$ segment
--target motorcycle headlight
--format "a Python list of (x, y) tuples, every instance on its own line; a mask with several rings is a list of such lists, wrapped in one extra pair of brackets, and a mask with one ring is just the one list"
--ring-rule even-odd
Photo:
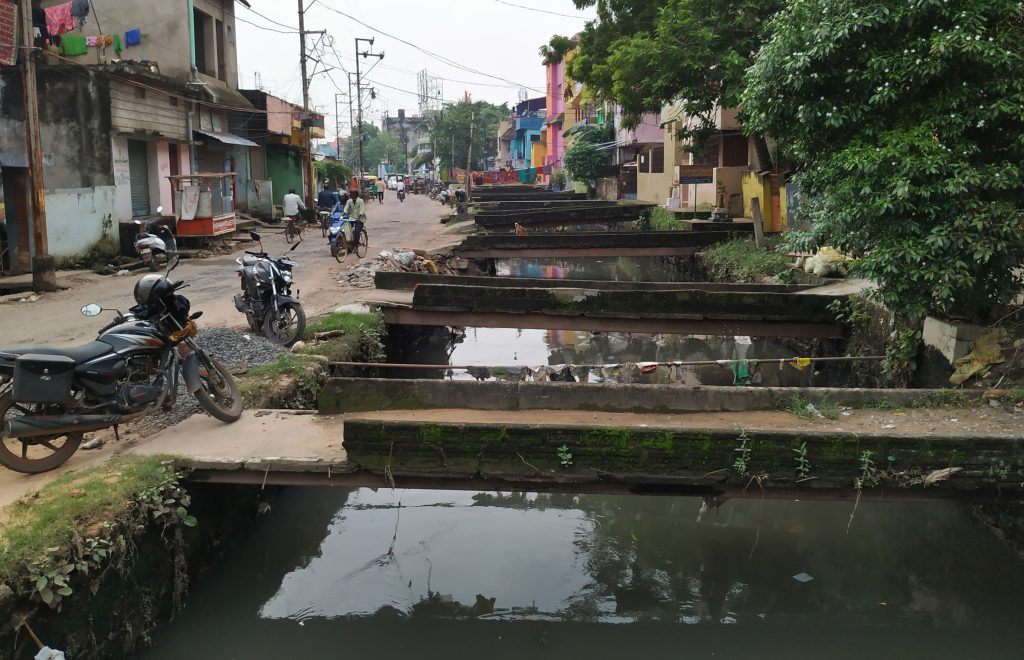
[(293, 278), (291, 272), (286, 271), (282, 271), (282, 276), (283, 280), (287, 283), (291, 283)]

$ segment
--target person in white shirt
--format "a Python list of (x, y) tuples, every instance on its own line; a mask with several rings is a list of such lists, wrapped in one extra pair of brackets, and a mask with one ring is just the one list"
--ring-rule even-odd
[(297, 218), (300, 211), (305, 211), (305, 207), (300, 196), (297, 195), (293, 187), (283, 198), (283, 213), (286, 218)]
[(396, 189), (400, 192), (404, 192), (405, 190), (405, 183), (402, 179), (398, 179), (396, 183)]

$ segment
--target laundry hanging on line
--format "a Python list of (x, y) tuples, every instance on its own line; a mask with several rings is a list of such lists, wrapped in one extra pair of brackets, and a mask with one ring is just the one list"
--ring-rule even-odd
[(75, 29), (75, 23), (72, 13), (72, 2), (69, 0), (67, 2), (44, 9), (47, 29), (51, 37), (58, 36)]
[(5, 0), (0, 0), (0, 65), (11, 66), (15, 64), (17, 60), (18, 26), (17, 6)]

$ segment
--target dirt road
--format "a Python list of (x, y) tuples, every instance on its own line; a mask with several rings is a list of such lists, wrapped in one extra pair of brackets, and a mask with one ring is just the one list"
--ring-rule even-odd
[[(0, 305), (0, 348), (42, 344), (62, 346), (85, 343), (95, 338), (97, 329), (107, 322), (106, 316), (96, 319), (82, 317), (78, 311), (84, 304), (97, 303), (104, 307), (125, 309), (133, 305), (132, 290), (141, 272), (122, 277), (97, 275), (85, 272), (67, 277), (72, 289), (40, 296), (35, 303), (14, 302)], [(369, 260), (383, 250), (399, 247), (412, 247), (432, 250), (456, 243), (462, 238), (450, 233), (439, 220), (448, 210), (425, 195), (409, 195), (403, 204), (389, 191), (384, 205), (368, 204)], [(318, 227), (304, 231), (304, 241), (291, 255), (297, 263), (296, 284), (308, 316), (312, 317), (340, 305), (356, 302), (369, 291), (338, 283), (339, 276), (356, 267), (359, 261), (353, 254), (344, 264), (338, 264), (331, 256)], [(232, 297), (238, 290), (238, 280), (235, 274), (235, 255), (183, 261), (173, 274), (174, 279), (187, 281), (191, 286), (182, 292), (192, 301), (192, 309), (205, 312), (201, 324), (209, 326), (243, 327), (245, 318), (234, 309)], [(264, 246), (271, 255), (283, 254), (288, 248), (280, 228), (261, 230)]]

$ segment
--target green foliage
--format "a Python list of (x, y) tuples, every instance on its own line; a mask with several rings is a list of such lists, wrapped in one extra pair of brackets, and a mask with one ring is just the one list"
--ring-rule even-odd
[(370, 361), (383, 358), (384, 350), (382, 340), (384, 332), (383, 317), (378, 313), (360, 313), (336, 312), (314, 319), (306, 328), (305, 336), (308, 340), (318, 333), (337, 331), (342, 332), (341, 336), (300, 347), (295, 352), (299, 354), (318, 355), (325, 357), (330, 361), (349, 361), (358, 356)]
[(570, 52), (576, 45), (574, 39), (560, 35), (553, 35), (548, 44), (542, 45), (539, 50), (544, 65), (556, 64), (563, 61), (566, 54)]
[(571, 466), (573, 462), (573, 455), (567, 445), (563, 444), (556, 449), (556, 453), (563, 468)]
[(714, 130), (714, 108), (737, 106), (743, 86), (743, 74), (761, 42), (764, 24), (783, 4), (783, 0), (575, 0), (579, 8), (597, 6), (598, 19), (588, 23), (579, 37), (579, 50), (568, 66), (570, 77), (588, 85), (599, 97), (615, 101), (623, 108), (625, 126), (636, 126), (644, 112), (659, 112), (664, 104), (679, 102), (685, 114), (700, 120), (689, 133), (699, 140)]
[(1024, 251), (1024, 195), (1024, 134), (1019, 127), (1024, 108), (1024, 37), (1018, 1), (988, 0), (983, 2), (879, 0), (870, 4), (848, 0), (794, 0), (769, 23), (769, 37), (749, 71), (743, 105), (749, 130), (772, 135), (801, 168), (797, 178), (803, 196), (800, 212), (813, 222), (810, 233), (793, 237), (805, 246), (829, 245), (859, 258), (852, 271), (878, 283), (877, 298), (906, 318), (930, 314), (980, 318), (995, 304), (1005, 302), (1019, 289)]
[[(497, 105), (482, 101), (445, 104), (443, 110), (429, 114), (420, 126), (420, 131), (429, 134), (430, 141), (434, 146), (434, 152), (441, 160), (441, 167), (446, 169), (457, 167), (466, 169), (467, 145), (471, 123), (473, 127), (472, 167), (467, 169), (484, 169), (488, 156), (495, 156), (497, 151), (497, 130), (499, 122), (509, 116), (509, 108), (505, 104)], [(454, 155), (451, 147), (454, 143)]]
[[(354, 171), (358, 171), (359, 163), (359, 139), (358, 132), (354, 131), (345, 141), (343, 152), (343, 159), (344, 164)], [(365, 122), (362, 125), (363, 129), (364, 143), (364, 158), (365, 156), (365, 146), (382, 131), (376, 126)], [(367, 167), (372, 168), (372, 162), (366, 158), (366, 163)]]
[(134, 556), (134, 540), (154, 522), (164, 532), (176, 526), (194, 526), (199, 522), (187, 512), (191, 497), (179, 484), (179, 475), (164, 457), (120, 456), (103, 465), (60, 477), (42, 488), (36, 497), (22, 499), (8, 509), (9, 518), (0, 537), (3, 548), (0, 558), (0, 580), (12, 587), (17, 594), (35, 599), (59, 611), (63, 599), (73, 594), (72, 580), (77, 577), (98, 576), (111, 568), (127, 573)]
[(675, 213), (665, 208), (659, 207), (655, 207), (646, 218), (644, 222), (646, 228), (652, 231), (685, 231), (693, 229), (691, 224), (678, 218)]
[(602, 167), (610, 161), (610, 151), (600, 149), (599, 146), (610, 138), (608, 128), (590, 124), (584, 125), (580, 124), (572, 129), (574, 138), (570, 146), (566, 151), (564, 157), (564, 164), (574, 181), (586, 181), (590, 187), (594, 185)]
[(714, 280), (733, 282), (756, 282), (766, 277), (782, 276), (788, 273), (792, 268), (789, 257), (771, 248), (764, 250), (758, 248), (752, 239), (738, 239), (733, 241), (713, 245), (700, 254), (701, 262)]
[(736, 455), (736, 457), (732, 466), (733, 470), (740, 476), (748, 476), (752, 451), (748, 444), (750, 440), (744, 430), (739, 429), (740, 433), (737, 439), (741, 444), (733, 450)]
[(557, 169), (552, 172), (551, 179), (551, 185), (556, 186), (560, 188), (564, 188), (566, 184), (567, 180), (566, 173), (564, 169)]
[(1012, 391), (1010, 395), (1010, 399), (1011, 403), (1018, 404), (1024, 402), (1024, 386), (1016, 386)]
[[(378, 164), (386, 162), (397, 166), (400, 171), (406, 168), (406, 151), (398, 136), (390, 132), (379, 132), (373, 137), (368, 140), (364, 150), (364, 159), (368, 172), (376, 173)], [(412, 145), (414, 151), (415, 145)]]
[(799, 447), (792, 449), (796, 456), (795, 458), (797, 475), (799, 479), (806, 479), (810, 478), (811, 464), (807, 457), (807, 446), (805, 441)]
[(808, 421), (814, 418), (814, 414), (810, 406), (810, 402), (797, 395), (792, 395), (786, 403), (786, 409), (792, 414), (800, 418)]
[(891, 387), (905, 387), (909, 385), (913, 372), (916, 368), (917, 357), (921, 343), (921, 333), (915, 329), (898, 327), (890, 333), (885, 346), (885, 358), (882, 363), (881, 370), (883, 375)]
[(875, 452), (871, 450), (864, 450), (859, 457), (859, 475), (854, 480), (854, 486), (856, 490), (863, 490), (863, 488), (877, 486), (880, 481), (880, 474), (873, 459)]
[(317, 175), (320, 180), (331, 184), (334, 189), (347, 188), (347, 185), (352, 175), (352, 169), (344, 164), (337, 162), (324, 160), (313, 163), (314, 169)]

